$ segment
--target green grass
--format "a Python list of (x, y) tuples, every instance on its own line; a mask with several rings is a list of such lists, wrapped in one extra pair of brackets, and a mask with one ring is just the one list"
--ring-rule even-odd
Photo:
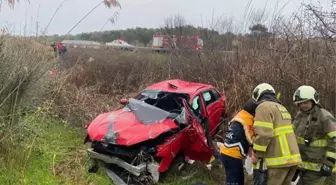
[[(41, 115), (33, 115), (22, 119), (21, 137), (22, 137), (21, 145), (17, 147), (11, 146), (9, 150), (2, 156), (9, 156), (6, 158), (0, 158), (0, 162), (5, 165), (0, 165), (0, 185), (15, 185), (19, 184), (32, 185), (56, 185), (60, 184), (65, 185), (108, 185), (113, 184), (101, 169), (97, 174), (88, 174), (87, 170), (90, 164), (85, 151), (87, 146), (83, 144), (84, 135), (82, 130), (71, 127), (66, 123), (54, 118), (45, 118)], [(189, 165), (186, 170), (176, 173), (168, 173), (164, 182), (159, 185), (188, 185), (198, 181), (209, 184), (218, 184), (218, 179), (221, 175), (207, 171), (203, 165)], [(197, 172), (192, 179), (184, 180), (180, 176), (186, 176), (196, 171)]]
[(109, 179), (100, 173), (96, 174), (88, 174), (87, 171), (88, 165), (85, 154), (85, 147), (83, 144), (83, 137), (80, 130), (67, 126), (69, 125), (55, 119), (41, 119), (37, 117), (30, 117), (25, 119), (26, 125), (28, 122), (28, 131), (34, 131), (31, 133), (25, 133), (26, 135), (21, 148), (20, 147), (7, 152), (8, 156), (12, 159), (8, 160), (4, 159), (4, 165), (0, 165), (0, 184), (3, 185), (29, 184), (34, 185), (56, 185), (61, 184), (70, 185), (81, 184), (100, 185), (109, 184)]

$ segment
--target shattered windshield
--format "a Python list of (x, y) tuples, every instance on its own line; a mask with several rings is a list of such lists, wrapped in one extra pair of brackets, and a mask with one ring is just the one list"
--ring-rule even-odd
[(129, 101), (129, 104), (125, 105), (129, 112), (130, 111), (134, 112), (135, 115), (139, 122), (143, 123), (144, 124), (149, 124), (156, 123), (162, 120), (167, 118), (170, 114), (170, 113), (166, 111), (153, 106), (146, 103), (142, 101), (135, 99), (131, 98)]
[(189, 99), (189, 97), (187, 94), (179, 93), (175, 93), (163, 91), (152, 90), (146, 89), (136, 96), (133, 98), (139, 100), (155, 107), (164, 110), (168, 112), (181, 113), (182, 104), (181, 99)]
[(140, 100), (141, 100), (149, 98), (152, 99), (158, 99), (159, 96), (163, 94), (163, 92), (159, 91), (151, 90), (147, 89), (143, 91), (140, 94), (134, 98)]

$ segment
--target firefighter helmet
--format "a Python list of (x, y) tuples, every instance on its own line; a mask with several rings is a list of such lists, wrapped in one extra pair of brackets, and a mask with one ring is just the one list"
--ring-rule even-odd
[(296, 104), (302, 103), (307, 101), (311, 100), (316, 104), (320, 103), (319, 102), (318, 94), (316, 90), (311, 86), (303, 85), (304, 86), (300, 86), (295, 92), (293, 96), (293, 102)]
[(252, 95), (252, 99), (255, 99), (253, 100), (258, 101), (260, 99), (261, 95), (267, 92), (271, 93), (275, 95), (275, 91), (273, 87), (270, 84), (266, 83), (262, 83), (255, 87), (255, 89), (253, 91)]

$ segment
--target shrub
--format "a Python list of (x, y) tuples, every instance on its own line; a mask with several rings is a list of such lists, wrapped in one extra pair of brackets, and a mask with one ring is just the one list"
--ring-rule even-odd
[[(162, 55), (150, 53), (134, 53), (118, 51), (110, 52), (103, 49), (70, 49), (68, 55), (64, 57), (61, 63), (68, 72), (64, 82), (75, 89), (77, 93), (69, 93), (73, 97), (82, 97), (83, 101), (87, 96), (89, 101), (81, 107), (75, 106), (82, 110), (95, 108), (95, 113), (90, 116), (96, 116), (99, 112), (108, 110), (105, 105), (116, 105), (119, 98), (127, 96), (140, 90), (149, 84), (166, 79), (180, 78), (186, 80), (211, 84), (224, 91), (227, 97), (229, 115), (238, 110), (251, 95), (252, 90), (258, 83), (267, 82), (273, 85), (277, 91), (281, 93), (281, 100), (291, 111), (294, 115), (296, 110), (292, 102), (293, 93), (300, 85), (307, 84), (314, 86), (321, 93), (321, 103), (331, 111), (335, 110), (335, 64), (334, 60), (335, 50), (331, 50), (328, 40), (294, 40), (288, 41), (277, 38), (270, 38), (260, 41), (258, 46), (253, 47), (249, 44), (253, 38), (245, 38), (240, 40), (242, 47), (236, 48), (235, 52), (220, 52), (214, 53), (205, 51), (202, 55), (197, 53), (186, 55)], [(72, 104), (72, 101), (65, 103), (60, 100), (59, 105)], [(99, 102), (100, 97), (105, 97), (103, 101)], [(95, 59), (90, 62), (89, 57)], [(67, 97), (63, 94), (58, 97)], [(284, 47), (294, 45), (289, 48)], [(76, 100), (76, 102), (84, 102)]]
[(48, 78), (44, 78), (50, 76), (48, 73), (54, 62), (52, 50), (35, 40), (28, 39), (4, 35), (0, 37), (0, 67), (1, 71), (0, 76), (0, 141), (3, 141), (5, 132), (9, 132), (13, 129), (17, 129), (15, 133), (18, 133), (17, 126), (21, 115), (28, 110), (30, 110), (44, 101), (43, 97), (48, 93), (45, 89), (48, 88)]

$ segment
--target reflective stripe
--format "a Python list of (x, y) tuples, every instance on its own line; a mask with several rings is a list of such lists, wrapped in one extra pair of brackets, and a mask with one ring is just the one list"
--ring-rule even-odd
[(283, 126), (275, 128), (274, 131), (274, 135), (279, 137), (278, 138), (279, 142), (281, 151), (283, 156), (289, 156), (291, 154), (290, 151), (288, 143), (286, 136), (286, 134), (293, 133), (293, 126), (291, 125), (286, 125), (288, 126)]
[(265, 152), (267, 150), (267, 146), (260, 145), (256, 144), (253, 144), (253, 149), (257, 151), (260, 151)]
[(292, 117), (291, 116), (288, 112), (281, 112), (282, 118), (285, 120), (291, 120)]
[(274, 135), (277, 136), (285, 134), (291, 133), (295, 132), (293, 130), (293, 126), (291, 125), (287, 125), (289, 126), (284, 126), (275, 128), (274, 131)]
[[(253, 169), (260, 169), (260, 166), (261, 160), (259, 159), (256, 164), (253, 164)], [(267, 170), (266, 162), (263, 162), (262, 170)]]
[[(323, 139), (319, 139), (319, 140), (312, 141), (310, 144), (311, 147), (326, 147), (327, 145), (327, 140)], [(297, 135), (296, 140), (297, 138), (297, 143), (300, 144), (305, 144), (304, 139), (305, 138), (299, 137)]]
[(326, 157), (328, 157), (336, 159), (336, 153), (327, 151), (326, 153)]
[(313, 171), (320, 171), (322, 164), (313, 163), (309, 162), (302, 162), (299, 166), (299, 168), (301, 168)]
[(229, 143), (224, 143), (224, 146), (228, 147), (226, 148), (230, 148), (237, 147), (238, 146), (240, 150), (240, 154), (245, 157), (246, 157), (246, 155), (244, 151), (243, 147), (239, 141), (238, 143), (228, 144)]
[(331, 131), (333, 132), (330, 132), (326, 135), (331, 138), (336, 137), (336, 131)]
[(249, 129), (247, 127), (247, 123), (242, 119), (238, 117), (234, 117), (232, 120), (232, 121), (236, 121), (240, 122), (242, 126), (243, 126), (247, 141), (250, 143), (248, 144), (252, 144), (253, 140), (252, 142), (252, 138), (249, 132)]
[(297, 154), (293, 155), (285, 156), (273, 158), (267, 158), (265, 159), (267, 164), (267, 166), (275, 166), (285, 164), (295, 163), (299, 163), (302, 162), (300, 154)]
[[(299, 164), (299, 168), (301, 168), (312, 171), (316, 171), (317, 172), (321, 170), (322, 164), (315, 163), (309, 162), (303, 162)], [(336, 172), (336, 166), (334, 166), (333, 171), (334, 172)]]
[(277, 107), (279, 110), (281, 114), (283, 120), (291, 120), (291, 116), (288, 111), (284, 106), (280, 105), (277, 106)]
[(279, 139), (280, 147), (281, 151), (283, 156), (288, 156), (290, 155), (290, 151), (287, 140), (286, 135), (281, 135), (277, 138)]
[(257, 121), (255, 121), (254, 124), (254, 126), (264, 127), (265, 128), (269, 128), (273, 129), (274, 127), (273, 128), (273, 123), (271, 122)]

